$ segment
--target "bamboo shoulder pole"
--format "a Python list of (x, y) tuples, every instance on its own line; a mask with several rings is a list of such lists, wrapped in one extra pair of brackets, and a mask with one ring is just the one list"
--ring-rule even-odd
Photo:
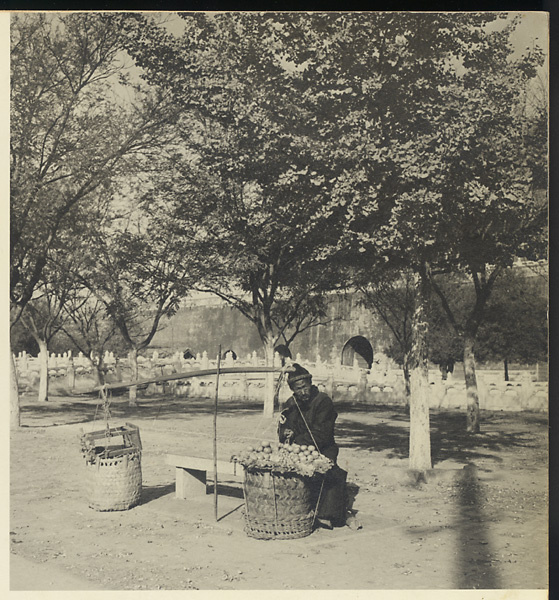
[[(148, 379), (125, 382), (118, 382), (95, 387), (90, 391), (100, 391), (101, 387), (107, 390), (122, 389), (136, 385), (146, 385), (152, 383), (157, 383), (182, 379), (212, 375), (218, 373), (216, 368), (207, 369), (180, 373)], [(244, 366), (242, 367), (228, 367), (220, 369), (220, 373), (225, 374), (252, 373), (281, 372), (279, 368), (266, 366), (257, 367), (253, 366)]]
[(215, 520), (218, 521), (218, 485), (217, 462), (217, 424), (218, 402), (219, 379), (221, 359), (221, 345), (219, 345), (219, 352), (217, 361), (216, 380), (215, 400), (213, 424), (213, 447), (214, 469), (214, 508)]

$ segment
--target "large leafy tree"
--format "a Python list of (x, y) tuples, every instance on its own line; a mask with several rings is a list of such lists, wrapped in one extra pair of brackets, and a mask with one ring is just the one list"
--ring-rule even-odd
[(409, 269), (413, 274), (412, 296), (414, 300), (409, 358), (411, 396), (410, 407), (410, 469), (423, 470), (431, 468), (427, 374), (427, 310), (431, 290), (429, 278), (432, 263), (441, 251), (432, 240), (436, 228), (435, 209), (441, 205), (434, 178), (445, 153), (436, 138), (446, 119), (440, 112), (446, 100), (443, 87), (453, 78), (453, 63), (474, 47), (481, 35), (480, 28), (493, 17), (489, 15), (396, 13), (348, 14), (299, 16), (298, 28), (288, 34), (292, 39), (293, 53), (300, 56), (308, 78), (317, 82), (318, 90), (311, 98), (320, 117), (339, 122), (338, 152), (333, 155), (346, 167), (334, 186), (332, 200), (343, 208), (342, 214), (347, 226), (338, 244), (354, 252), (350, 265), (369, 271), (371, 281), (378, 277), (380, 266), (389, 269)]
[(22, 310), (32, 297), (52, 248), (60, 234), (71, 224), (72, 209), (78, 204), (87, 202), (96, 191), (118, 173), (125, 158), (157, 145), (162, 125), (169, 119), (169, 111), (164, 110), (164, 100), (146, 95), (128, 95), (126, 103), (120, 101), (114, 90), (117, 83), (127, 84), (122, 56), (122, 35), (116, 16), (100, 13), (50, 14), (30, 13), (13, 15), (11, 29), (10, 199), (11, 301)]
[[(410, 466), (420, 471), (430, 467), (427, 363), (428, 307), (438, 272), (466, 271), (476, 287), (476, 304), (463, 336), (469, 404), (468, 427), (472, 432), (480, 428), (472, 345), (484, 307), (498, 273), (518, 255), (534, 255), (541, 247), (544, 210), (533, 201), (535, 167), (545, 154), (545, 140), (530, 143), (523, 111), (523, 92), (543, 57), (537, 48), (513, 61), (509, 37), (516, 23), (503, 20), (499, 29), (495, 14), (457, 14), (381, 13), (370, 16), (361, 14), (301, 15), (298, 29), (292, 33), (294, 51), (305, 61), (305, 72), (322, 86), (322, 94), (315, 94), (317, 112), (326, 101), (331, 115), (343, 124), (339, 145), (344, 148), (346, 169), (345, 194), (336, 200), (350, 199), (345, 214), (348, 219), (347, 244), (357, 250), (354, 265), (361, 261), (375, 278), (379, 263), (395, 269), (409, 268), (415, 275), (415, 302), (410, 360), (411, 403)], [(542, 132), (542, 127), (533, 127), (530, 132)]]
[[(126, 164), (128, 160), (157, 147), (161, 140), (162, 125), (172, 119), (172, 111), (165, 99), (142, 91), (131, 85), (126, 75), (119, 15), (98, 13), (23, 13), (12, 15), (10, 63), (11, 70), (10, 151), (10, 297), (12, 305), (12, 324), (16, 322), (42, 281), (43, 272), (62, 235), (73, 223), (75, 209), (87, 204)], [(12, 425), (19, 425), (19, 409), (15, 369), (12, 367)], [(115, 93), (117, 89), (128, 92), (120, 95)]]
[[(445, 181), (441, 196), (445, 204), (440, 220), (444, 253), (436, 266), (441, 271), (457, 270), (466, 273), (475, 294), (470, 305), (466, 310), (467, 318), (460, 321), (450, 308), (450, 303), (436, 277), (436, 269), (431, 271), (431, 283), (463, 345), (463, 357), (468, 400), (467, 430), (475, 433), (480, 431), (479, 402), (475, 369), (475, 343), (480, 328), (486, 317), (486, 308), (499, 277), (518, 258), (536, 259), (546, 255), (546, 232), (547, 194), (540, 188), (546, 168), (547, 140), (543, 124), (547, 121), (545, 113), (525, 114), (523, 97), (529, 80), (542, 60), (542, 54), (535, 51), (513, 62), (507, 42), (508, 31), (515, 26), (514, 21), (488, 43), (486, 63), (474, 62), (459, 81), (459, 91), (453, 86), (452, 93), (459, 102), (452, 111), (455, 121), (449, 118), (453, 138), (450, 156), (446, 158)], [(489, 53), (497, 41), (502, 53)]]
[[(136, 16), (127, 23), (132, 41), (129, 50), (144, 71), (149, 82), (170, 92), (183, 112), (176, 129), (183, 141), (183, 148), (173, 156), (167, 172), (173, 171), (173, 182), (158, 186), (153, 195), (160, 198), (165, 194), (170, 229), (190, 229), (192, 222), (202, 226), (198, 236), (190, 242), (203, 250), (213, 271), (198, 287), (211, 291), (240, 310), (257, 327), (269, 365), (273, 359), (275, 347), (279, 342), (289, 344), (298, 333), (321, 322), (325, 312), (322, 291), (337, 284), (337, 274), (328, 259), (336, 250), (338, 224), (329, 193), (343, 168), (329, 152), (334, 147), (336, 123), (328, 120), (321, 125), (308, 100), (310, 82), (296, 64), (286, 61), (287, 52), (281, 37), (274, 34), (278, 20), (261, 14), (232, 13), (217, 15), (184, 15), (184, 34), (177, 39)], [(273, 414), (273, 395), (268, 389), (264, 414)]]

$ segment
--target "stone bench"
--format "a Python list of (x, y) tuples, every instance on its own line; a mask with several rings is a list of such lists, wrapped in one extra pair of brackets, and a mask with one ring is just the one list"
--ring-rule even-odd
[[(213, 475), (214, 471), (214, 463), (213, 459), (209, 459), (180, 455), (168, 454), (165, 458), (165, 463), (175, 467), (176, 498), (184, 499), (205, 496), (207, 492), (206, 486), (207, 482), (207, 474)], [(225, 475), (228, 476), (227, 480), (242, 482), (244, 477), (244, 470), (242, 466), (234, 462), (219, 461), (218, 459), (217, 464), (218, 478)]]

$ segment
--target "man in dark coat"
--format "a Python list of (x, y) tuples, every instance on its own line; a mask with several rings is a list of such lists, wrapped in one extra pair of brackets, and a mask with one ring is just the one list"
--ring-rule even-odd
[(278, 431), (280, 442), (316, 446), (318, 451), (335, 463), (333, 468), (326, 474), (321, 492), (319, 486), (315, 493), (320, 494), (320, 501), (317, 513), (317, 520), (319, 525), (330, 529), (334, 526), (344, 526), (347, 511), (346, 506), (345, 487), (347, 472), (335, 464), (339, 451), (334, 438), (334, 425), (338, 415), (329, 396), (312, 384), (311, 374), (299, 364), (295, 363), (288, 368), (288, 384), (293, 393), (281, 413)]

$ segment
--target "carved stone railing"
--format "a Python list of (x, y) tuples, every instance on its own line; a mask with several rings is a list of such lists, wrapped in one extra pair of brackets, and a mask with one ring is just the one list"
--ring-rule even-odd
[[(314, 361), (307, 361), (298, 354), (292, 361), (300, 363), (312, 373), (314, 383), (338, 402), (350, 402), (377, 405), (402, 405), (405, 401), (405, 389), (402, 371), (390, 365), (374, 365), (370, 370), (344, 365), (335, 360), (323, 361), (319, 357)], [(548, 411), (548, 382), (534, 381), (536, 375), (528, 370), (510, 371), (510, 382), (503, 381), (501, 372), (478, 369), (477, 374), (481, 410), (498, 411)], [(51, 395), (69, 395), (85, 392), (95, 388), (95, 358), (69, 352), (61, 355), (50, 355), (48, 360)], [(206, 351), (188, 360), (178, 352), (170, 356), (161, 356), (155, 351), (148, 357), (138, 357), (139, 379), (148, 379), (191, 371), (216, 368), (217, 357), (211, 359)], [(223, 374), (220, 380), (220, 400), (237, 400), (262, 401), (265, 387), (265, 375), (260, 373)], [(455, 375), (443, 380), (439, 371), (432, 370), (429, 374), (431, 392), (430, 407), (444, 409), (464, 409), (466, 404), (465, 380)], [(145, 395), (170, 394), (179, 397), (206, 397), (215, 395), (215, 375), (167, 382), (163, 384), (150, 384), (141, 392)], [(20, 389), (23, 393), (35, 393), (38, 388), (39, 372), (39, 359), (22, 352), (15, 359)], [(103, 358), (105, 380), (109, 383), (132, 380), (128, 358), (118, 358), (108, 351)], [(254, 352), (247, 357), (234, 359), (229, 355), (221, 361), (222, 367), (265, 366), (265, 360)], [(291, 394), (285, 382), (280, 389), (280, 401), (284, 400)], [(274, 365), (281, 366), (281, 358), (276, 354)]]

